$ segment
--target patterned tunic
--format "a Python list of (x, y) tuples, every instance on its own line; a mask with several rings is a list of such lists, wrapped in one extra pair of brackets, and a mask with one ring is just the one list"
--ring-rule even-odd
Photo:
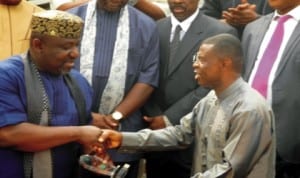
[(235, 177), (240, 178), (245, 177), (258, 178), (270, 178), (274, 177), (275, 152), (275, 139), (273, 114), (271, 109), (262, 97), (240, 78), (217, 97), (213, 90), (195, 106), (192, 112), (183, 117), (179, 125), (156, 131), (147, 130), (141, 130), (138, 134), (124, 133), (122, 145), (120, 149), (125, 152), (135, 150), (166, 150), (184, 147), (194, 141), (195, 147), (193, 171), (193, 178), (213, 178), (221, 175), (232, 178)]

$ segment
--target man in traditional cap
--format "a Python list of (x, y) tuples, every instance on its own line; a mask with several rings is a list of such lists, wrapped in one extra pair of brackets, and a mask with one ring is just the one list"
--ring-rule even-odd
[[(93, 123), (99, 127), (134, 132), (146, 127), (146, 125), (142, 118), (142, 113), (141, 108), (152, 92), (158, 84), (159, 42), (158, 33), (155, 22), (149, 17), (127, 4), (128, 0), (92, 0), (87, 4), (73, 9), (70, 11), (85, 19), (85, 23), (81, 45), (81, 54), (78, 66), (76, 66), (80, 71), (88, 80), (94, 89), (95, 95), (93, 102), (93, 110), (94, 114)], [(138, 173), (139, 160), (142, 154), (119, 154), (115, 150), (110, 152), (113, 161), (117, 164), (129, 163), (131, 166), (126, 178), (136, 178)]]
[(81, 74), (72, 69), (74, 65), (74, 60), (79, 56), (78, 46), (83, 25), (82, 20), (78, 17), (68, 13), (59, 11), (44, 11), (33, 15), (31, 26), (32, 33), (30, 39), (30, 48), (27, 54), (14, 56), (0, 63), (0, 167), (0, 178), (74, 178), (77, 171), (78, 159), (81, 143), (86, 148), (98, 146), (97, 139), (101, 131), (99, 128), (92, 126), (82, 126), (89, 122), (92, 93), (88, 83)]
[(32, 13), (42, 11), (43, 9), (25, 0), (0, 0), (0, 27), (1, 25), (0, 32), (1, 36), (0, 41), (0, 60), (2, 60), (13, 55), (21, 53), (26, 52), (29, 46), (30, 30), (30, 24), (32, 16)]

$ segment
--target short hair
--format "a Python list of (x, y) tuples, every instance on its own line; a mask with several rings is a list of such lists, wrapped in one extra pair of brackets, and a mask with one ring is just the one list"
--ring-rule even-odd
[(212, 44), (213, 46), (213, 50), (215, 53), (220, 59), (229, 58), (232, 60), (234, 69), (237, 71), (235, 72), (241, 72), (242, 68), (243, 53), (241, 44), (240, 40), (236, 37), (230, 34), (228, 34), (222, 33), (224, 34), (219, 34), (208, 38), (203, 41), (202, 44)]

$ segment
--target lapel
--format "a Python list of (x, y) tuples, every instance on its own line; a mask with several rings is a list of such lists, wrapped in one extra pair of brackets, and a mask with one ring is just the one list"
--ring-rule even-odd
[(296, 50), (294, 49), (298, 49), (294, 46), (297, 45), (299, 42), (300, 34), (300, 30), (296, 30), (300, 28), (300, 24), (299, 21), (297, 25), (294, 30), (294, 31), (291, 36), (283, 52), (278, 68), (275, 74), (275, 78), (277, 78), (277, 77), (283, 70), (288, 61), (288, 60), (292, 60), (291, 56), (290, 58), (289, 56), (294, 53), (292, 52)]
[[(274, 14), (269, 15), (264, 17), (265, 18), (259, 19), (262, 21), (255, 26), (260, 28), (252, 28), (249, 36), (242, 40), (250, 40), (254, 42), (250, 43), (245, 43), (249, 45), (244, 48), (249, 48), (245, 51), (249, 51), (247, 53), (247, 59), (244, 60), (248, 60), (246, 64), (247, 65), (245, 68), (245, 75), (247, 80), (249, 79), (251, 72), (257, 59), (258, 53), (262, 42), (264, 38), (265, 34), (268, 29), (272, 19), (273, 15)], [(264, 25), (267, 24), (269, 25)]]
[(165, 20), (160, 21), (158, 25), (159, 25), (160, 41), (160, 66), (161, 70), (159, 71), (164, 71), (163, 76), (164, 80), (167, 76), (168, 67), (169, 55), (170, 38), (171, 30), (171, 18), (169, 17)]
[[(207, 21), (205, 20), (203, 20), (203, 16), (201, 12), (200, 11), (198, 15), (195, 19), (188, 30), (185, 34), (178, 47), (178, 49), (174, 59), (172, 59), (172, 63), (169, 68), (168, 71), (168, 76), (172, 74), (176, 69), (183, 61), (187, 55), (188, 55), (195, 45), (198, 45), (199, 41), (205, 37), (201, 37), (201, 34), (205, 29)], [(191, 60), (193, 59), (189, 59), (187, 60)]]

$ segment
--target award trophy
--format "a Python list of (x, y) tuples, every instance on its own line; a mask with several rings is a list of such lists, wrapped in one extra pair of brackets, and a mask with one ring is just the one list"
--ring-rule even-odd
[(95, 154), (91, 153), (91, 154), (80, 155), (79, 161), (80, 165), (86, 169), (95, 173), (103, 175), (110, 176), (110, 178), (124, 178), (126, 175), (130, 166), (129, 164), (125, 164), (122, 166), (118, 165), (116, 166), (111, 162), (106, 162)]

